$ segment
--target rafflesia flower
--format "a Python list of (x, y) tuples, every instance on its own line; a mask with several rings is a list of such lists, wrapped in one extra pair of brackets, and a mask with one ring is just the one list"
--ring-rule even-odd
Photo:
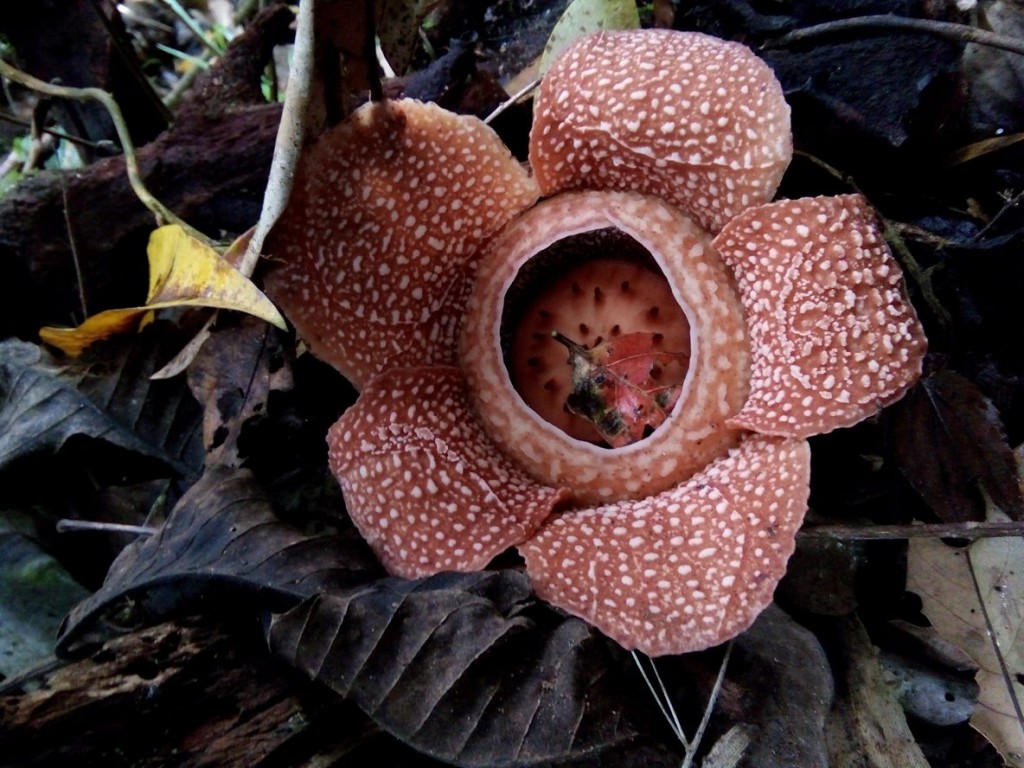
[(407, 578), (483, 568), (500, 552), (516, 544), (539, 597), (591, 623), (624, 646), (656, 655), (706, 648), (742, 632), (772, 599), (808, 504), (810, 435), (855, 424), (901, 396), (919, 375), (926, 342), (899, 273), (865, 199), (855, 195), (770, 202), (792, 154), (788, 107), (771, 70), (745, 47), (694, 33), (641, 31), (597, 34), (573, 45), (549, 70), (536, 101), (527, 173), (483, 122), (411, 100), (368, 104), (306, 151), (288, 209), (263, 250), (280, 262), (267, 285), (314, 353), (335, 366), (361, 391), (358, 400), (329, 431), (329, 456), (352, 519), (390, 573)]

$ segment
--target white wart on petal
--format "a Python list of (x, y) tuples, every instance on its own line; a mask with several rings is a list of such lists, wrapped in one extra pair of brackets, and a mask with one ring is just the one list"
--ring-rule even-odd
[(750, 209), (729, 223), (715, 240), (715, 246), (736, 274), (749, 329), (753, 356), (750, 395), (741, 412), (729, 421), (732, 425), (770, 434), (804, 437), (855, 424), (896, 400), (919, 378), (927, 341), (914, 309), (906, 298), (902, 274), (885, 241), (873, 211), (861, 195), (781, 201)]
[(278, 263), (266, 280), (267, 293), (277, 302), (315, 354), (336, 367), (359, 388), (386, 368), (423, 364), (449, 364), (455, 361), (458, 331), (475, 257), (480, 246), (520, 211), (532, 205), (539, 195), (535, 184), (491, 129), (474, 117), (458, 116), (431, 104), (403, 100), (367, 104), (304, 152), (287, 208), (265, 244), (264, 253)]
[(744, 208), (771, 200), (792, 155), (790, 112), (780, 86), (770, 68), (743, 45), (692, 32), (647, 30), (625, 32), (604, 32), (586, 37), (567, 49), (547, 73), (538, 94), (530, 140), (530, 161), (544, 196), (566, 189), (607, 189), (644, 192), (661, 197), (693, 216), (713, 233)]
[(811, 454), (805, 441), (751, 434), (735, 449), (680, 486), (648, 498), (553, 516), (535, 537), (519, 546), (538, 596), (594, 625), (627, 649), (638, 649), (652, 656), (690, 652), (717, 645), (744, 631), (770, 602), (795, 546), (795, 536), (807, 508)]
[(458, 369), (447, 367), (425, 367), (391, 370), (374, 380), (327, 434), (331, 470), (339, 479), (350, 517), (390, 573), (411, 579), (443, 571), (478, 571), (503, 550), (528, 538), (568, 494), (564, 491), (539, 485), (502, 455), (486, 437), (467, 397), (465, 378)]

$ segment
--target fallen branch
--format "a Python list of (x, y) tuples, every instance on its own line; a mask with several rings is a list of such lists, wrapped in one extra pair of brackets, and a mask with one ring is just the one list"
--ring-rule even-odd
[(933, 20), (910, 18), (893, 15), (872, 15), (832, 21), (795, 30), (779, 37), (767, 41), (762, 45), (765, 49), (783, 47), (825, 36), (863, 29), (881, 31), (900, 30), (924, 33), (964, 43), (972, 43), (1002, 49), (1018, 54), (1024, 54), (1024, 40), (991, 32), (967, 25)]
[(800, 540), (897, 540), (915, 538), (955, 538), (971, 540), (993, 537), (1009, 537), (1024, 536), (1024, 521), (973, 522), (969, 521), (956, 523), (893, 525), (810, 525), (800, 530), (797, 535)]

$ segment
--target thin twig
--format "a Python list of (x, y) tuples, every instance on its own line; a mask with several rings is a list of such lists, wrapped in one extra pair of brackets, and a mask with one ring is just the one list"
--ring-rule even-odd
[[(952, 322), (952, 318), (935, 293), (930, 271), (922, 268), (904, 241), (902, 225), (881, 216), (885, 231), (884, 236), (896, 253), (904, 270), (917, 286), (923, 298), (937, 319), (946, 326)], [(854, 192), (867, 198), (853, 177), (819, 158), (806, 152), (796, 151), (793, 155), (807, 160), (850, 188)]]
[(965, 554), (976, 598), (984, 619), (988, 635), (988, 640), (999, 665), (1001, 674), (1019, 726), (1024, 732), (1024, 710), (1016, 692), (1014, 673), (1009, 667), (999, 641), (999, 635), (990, 616), (987, 602), (982, 592), (970, 551), (966, 550)]
[[(58, 130), (42, 127), (38, 127), (39, 132), (45, 134), (52, 136), (57, 139), (68, 141), (77, 145), (96, 150), (103, 150), (113, 146), (112, 142), (106, 141), (96, 142)], [(32, 121), (2, 112), (0, 112), (0, 121), (31, 129), (32, 125)]]
[(188, 28), (196, 39), (215, 56), (219, 56), (223, 55), (224, 51), (219, 49), (207, 38), (205, 33), (191, 16), (177, 0), (163, 0), (164, 4), (168, 6), (181, 20)]
[(194, 67), (204, 71), (209, 70), (212, 62), (215, 57), (206, 58), (194, 55), (160, 43), (156, 43), (156, 49)]
[(68, 201), (66, 178), (61, 174), (60, 179), (63, 213), (69, 246), (75, 271), (80, 302), (83, 319), (89, 315), (83, 277), (76, 242), (70, 217)]
[(662, 715), (684, 748), (684, 759), (680, 768), (690, 768), (693, 764), (721, 691), (734, 643), (731, 639), (726, 647), (714, 686), (711, 692), (700, 722), (692, 740), (687, 737), (673, 705), (670, 696), (653, 659), (648, 659), (657, 687), (653, 683), (642, 663), (639, 654), (634, 650), (631, 655)]
[(803, 528), (796, 534), (799, 540), (900, 540), (914, 538), (956, 538), (970, 540), (984, 538), (1024, 536), (1024, 521), (991, 521), (977, 522), (970, 521), (958, 523), (918, 524), (904, 525), (810, 525)]
[[(631, 654), (634, 661), (650, 692), (663, 717), (666, 721), (673, 732), (680, 741), (685, 751), (689, 751), (690, 745), (678, 719), (674, 717), (674, 710), (671, 716), (665, 703), (670, 704), (667, 699), (663, 702), (662, 697), (652, 682), (648, 674), (642, 664), (638, 653), (634, 650)], [(653, 660), (652, 663), (652, 668), (654, 668)]]
[(708, 725), (723, 684), (727, 668), (735, 642), (734, 639), (728, 642), (722, 659), (717, 677), (701, 721), (691, 743), (691, 749), (687, 754), (680, 768), (690, 768)]
[(1014, 37), (995, 33), (962, 24), (924, 19), (909, 18), (893, 15), (870, 15), (833, 21), (798, 29), (764, 43), (764, 48), (782, 47), (824, 36), (855, 30), (904, 30), (925, 33), (965, 43), (971, 43), (998, 48), (1018, 54), (1024, 54), (1024, 41)]
[(928, 245), (934, 248), (953, 248), (962, 247), (962, 244), (956, 241), (937, 234), (918, 225), (910, 224), (902, 222), (892, 222), (892, 225), (900, 236), (907, 240)]
[(168, 109), (172, 109), (178, 105), (185, 94), (192, 86), (196, 80), (205, 70), (198, 67), (192, 67), (185, 72), (178, 80), (167, 95), (164, 97), (163, 102)]
[(120, 34), (112, 18), (105, 10), (102, 4), (102, 0), (92, 0), (92, 6), (95, 13), (107, 31), (108, 38), (129, 75), (162, 119), (165, 125), (171, 125), (174, 119), (172, 113), (161, 101), (151, 83), (144, 74), (138, 60), (123, 34)]
[(55, 141), (49, 136), (40, 131), (40, 127), (45, 121), (51, 103), (49, 99), (40, 99), (33, 110), (29, 139), (29, 145), (26, 158), (21, 170), (24, 175), (43, 166), (46, 160), (56, 149)]
[(505, 111), (518, 102), (531, 92), (538, 87), (542, 80), (542, 77), (537, 77), (511, 96), (487, 116), (483, 121), (485, 124), (489, 124)]
[(1024, 190), (1009, 200), (1004, 205), (972, 239), (976, 242), (982, 240), (1012, 209), (1019, 205), (1024, 198)]
[(651, 667), (665, 705), (672, 719), (672, 722), (684, 745), (689, 749), (693, 748), (695, 742), (687, 742), (684, 730), (667, 689), (653, 659), (650, 659)]
[(142, 536), (152, 536), (159, 532), (158, 528), (150, 526), (143, 526), (91, 521), (63, 519), (56, 522), (56, 531), (62, 533), (83, 531), (132, 534)]
[(849, 187), (851, 191), (860, 194), (864, 194), (852, 176), (813, 154), (800, 150), (795, 150), (793, 154), (794, 158), (801, 158), (813, 164), (841, 183)]
[(118, 105), (110, 94), (98, 88), (75, 88), (50, 84), (42, 81), (0, 60), (0, 75), (23, 86), (50, 96), (75, 100), (98, 100), (107, 110), (113, 122), (123, 149), (129, 182), (138, 199), (155, 215), (159, 223), (174, 223), (179, 225), (191, 236), (212, 247), (214, 243), (200, 232), (181, 220), (152, 195), (143, 183), (136, 153), (125, 121)]
[(365, 22), (365, 33), (363, 53), (367, 68), (371, 101), (378, 103), (385, 100), (380, 68), (376, 56), (377, 46), (376, 17), (375, 4), (374, 0), (364, 0)]
[(387, 58), (380, 44), (379, 38), (376, 40), (375, 47), (375, 56), (377, 63), (385, 78), (391, 79), (396, 77), (397, 75)]
[(950, 325), (953, 321), (952, 315), (942, 304), (935, 292), (932, 277), (932, 271), (922, 268), (905, 242), (900, 224), (883, 218), (884, 230), (884, 236), (898, 256), (899, 260), (905, 271), (918, 287), (924, 300), (928, 305), (937, 320), (945, 326)]

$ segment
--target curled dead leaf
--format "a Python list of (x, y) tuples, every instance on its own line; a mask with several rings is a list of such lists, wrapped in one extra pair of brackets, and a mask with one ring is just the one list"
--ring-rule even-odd
[(571, 412), (593, 424), (610, 447), (620, 447), (637, 442), (664, 423), (679, 397), (689, 362), (689, 353), (668, 351), (661, 348), (659, 334), (642, 332), (621, 335), (601, 342), (589, 349), (556, 332), (554, 338), (569, 349), (568, 362), (572, 369), (572, 390), (565, 405)]
[(139, 327), (152, 312), (159, 309), (182, 307), (208, 307), (241, 311), (255, 316), (282, 329), (286, 328), (286, 322), (273, 304), (255, 285), (212, 248), (187, 234), (179, 225), (168, 225), (157, 229), (151, 235), (147, 251), (149, 262), (149, 292), (144, 306), (102, 312), (89, 318), (76, 328), (47, 327), (40, 330), (42, 340), (72, 356), (78, 356), (94, 343)]

